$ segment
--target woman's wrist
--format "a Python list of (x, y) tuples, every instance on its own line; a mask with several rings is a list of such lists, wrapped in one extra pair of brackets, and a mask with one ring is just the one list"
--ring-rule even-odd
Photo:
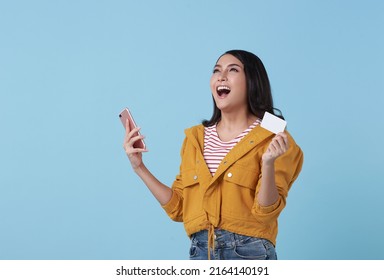
[(139, 166), (133, 167), (134, 172), (138, 175), (140, 175), (140, 173), (142, 173), (146, 168), (143, 162), (138, 165)]
[(269, 167), (274, 167), (275, 159), (271, 158), (265, 159), (266, 158), (262, 158), (262, 166)]

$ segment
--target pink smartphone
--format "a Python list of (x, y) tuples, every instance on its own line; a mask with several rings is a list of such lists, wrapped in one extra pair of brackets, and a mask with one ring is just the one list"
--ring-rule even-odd
[[(119, 117), (125, 129), (126, 129), (126, 121), (128, 118), (130, 128), (132, 131), (132, 129), (137, 127), (137, 126), (128, 108), (125, 108), (119, 115)], [(134, 148), (146, 149), (146, 146), (143, 140), (141, 139), (137, 141), (133, 144)], [(141, 134), (140, 133), (137, 133), (133, 136), (137, 136)]]

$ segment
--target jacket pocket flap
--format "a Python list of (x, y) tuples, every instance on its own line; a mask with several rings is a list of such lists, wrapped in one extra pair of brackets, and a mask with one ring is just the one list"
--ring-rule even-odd
[(245, 187), (251, 189), (256, 189), (257, 182), (259, 178), (259, 172), (256, 171), (258, 170), (251, 170), (240, 167), (231, 167), (224, 175), (224, 180), (240, 186)]
[(196, 171), (194, 170), (187, 170), (182, 173), (182, 177), (183, 185), (185, 188), (190, 187), (194, 185), (199, 183), (199, 178)]

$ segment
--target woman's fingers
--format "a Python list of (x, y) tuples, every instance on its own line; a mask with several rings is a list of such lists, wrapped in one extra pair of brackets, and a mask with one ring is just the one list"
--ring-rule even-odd
[(144, 136), (139, 134), (140, 128), (138, 127), (131, 127), (129, 121), (127, 120), (125, 124), (126, 130), (125, 136), (123, 144), (123, 148), (125, 151), (130, 161), (133, 168), (138, 168), (142, 163), (142, 153), (147, 151), (146, 149), (140, 148), (135, 147), (134, 144), (138, 141), (140, 141), (145, 138)]
[(137, 127), (132, 129), (133, 130), (129, 131), (129, 125), (127, 122), (127, 128), (126, 135), (124, 140), (123, 147), (125, 151), (129, 158), (131, 158), (136, 155), (140, 154), (147, 151), (146, 149), (140, 148), (135, 147), (134, 145), (137, 141), (141, 141), (146, 137), (138, 134), (140, 128)]
[(277, 134), (280, 138), (281, 139), (282, 139), (284, 143), (282, 143), (282, 147), (283, 145), (287, 151), (289, 147), (289, 143), (287, 134), (286, 134), (282, 132), (278, 134)]
[(265, 152), (269, 155), (266, 155), (268, 158), (275, 159), (282, 155), (283, 154), (288, 150), (289, 146), (288, 138), (286, 134), (284, 133), (279, 133), (274, 137), (269, 145), (267, 151)]
[(136, 151), (140, 150), (141, 151), (146, 151), (146, 149), (140, 148), (139, 149), (137, 144), (135, 148), (135, 143), (137, 143), (137, 142), (142, 140), (146, 137), (142, 135), (138, 135), (136, 136), (135, 136), (131, 138), (130, 139), (128, 143), (128, 145), (135, 149)]
[(274, 143), (275, 147), (282, 151), (282, 152), (286, 152), (288, 150), (289, 146), (287, 135), (284, 133), (280, 133), (276, 135), (272, 142)]
[(140, 139), (141, 138), (140, 137), (144, 137), (142, 136), (137, 133), (141, 130), (139, 129), (141, 128), (137, 127), (129, 131), (127, 128), (124, 141), (126, 143), (131, 142), (132, 139), (136, 137), (136, 138), (138, 137), (140, 138), (138, 139), (136, 139), (132, 144), (133, 146), (133, 143)]
[(132, 128), (131, 129), (129, 121), (127, 119), (126, 123), (126, 127), (125, 140), (128, 141), (129, 141), (130, 138), (132, 138), (132, 136), (139, 132), (141, 128), (140, 127), (136, 127)]
[(273, 142), (274, 145), (277, 151), (284, 153), (287, 150), (285, 142), (283, 138), (281, 137), (276, 137)]

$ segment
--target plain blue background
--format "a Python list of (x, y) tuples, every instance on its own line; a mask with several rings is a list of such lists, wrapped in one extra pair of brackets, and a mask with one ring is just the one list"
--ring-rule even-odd
[(237, 48), (254, 52), (262, 59), (270, 76), (276, 106), (282, 110), (288, 122), (288, 128), (305, 153), (305, 163), (301, 174), (289, 194), (286, 208), (281, 216), (277, 248), (279, 259), (384, 259), (383, 174), (384, 37), (384, 1), (306, 1), (260, 1), (176, 1), (19, 1), (0, 1), (0, 259), (188, 259), (189, 242), (181, 223), (172, 222), (133, 172), (122, 148), (124, 132), (117, 115), (123, 107), (129, 106), (142, 129), (150, 152), (144, 155), (145, 163), (159, 179), (170, 186), (178, 172), (180, 148), (184, 137), (183, 130), (211, 116), (212, 106), (209, 83), (212, 68), (218, 57), (226, 50)]

